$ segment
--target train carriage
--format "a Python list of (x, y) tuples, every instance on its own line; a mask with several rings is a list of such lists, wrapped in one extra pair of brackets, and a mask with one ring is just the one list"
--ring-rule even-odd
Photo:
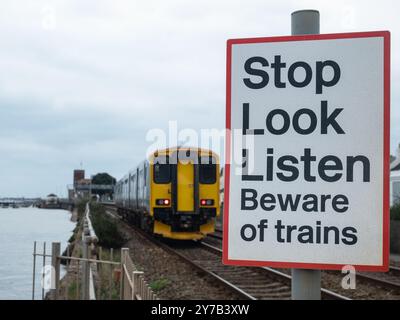
[(214, 152), (204, 149), (186, 147), (188, 148), (171, 148), (154, 152), (144, 161), (120, 180), (116, 185), (115, 200), (119, 213), (123, 218), (149, 232), (168, 238), (185, 240), (190, 239), (201, 239), (209, 233), (214, 232), (215, 224), (215, 218), (220, 215), (219, 198), (219, 158)]

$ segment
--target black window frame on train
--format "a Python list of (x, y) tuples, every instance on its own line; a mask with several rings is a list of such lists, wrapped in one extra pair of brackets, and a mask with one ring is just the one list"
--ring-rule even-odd
[[(209, 156), (202, 156), (200, 157), (199, 166), (199, 183), (204, 184), (215, 184), (217, 181), (217, 166), (215, 157)], [(210, 172), (212, 169), (213, 173), (211, 175)]]
[(146, 184), (146, 178), (147, 174), (146, 169), (146, 165), (144, 162), (143, 167), (143, 185), (145, 188)]
[[(153, 179), (154, 183), (159, 184), (166, 184), (170, 183), (172, 178), (171, 171), (171, 166), (169, 163), (169, 158), (168, 156), (162, 157), (157, 157), (154, 159), (153, 168)], [(156, 166), (159, 166), (165, 169), (164, 173), (164, 177), (160, 178), (156, 170)], [(168, 177), (167, 175), (166, 173), (168, 173)]]

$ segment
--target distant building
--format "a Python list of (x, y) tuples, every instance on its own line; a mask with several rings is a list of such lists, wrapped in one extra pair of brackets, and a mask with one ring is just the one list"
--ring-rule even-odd
[(83, 178), (84, 179), (79, 179), (81, 180), (77, 181), (77, 185), (90, 185), (92, 181), (91, 179), (87, 179)]
[(391, 206), (396, 203), (400, 202), (400, 143), (396, 151), (395, 160), (392, 161), (390, 165), (390, 204)]
[(74, 186), (81, 180), (85, 179), (85, 171), (80, 169), (75, 169), (73, 173), (73, 182)]
[[(97, 178), (97, 184), (93, 184), (92, 179), (85, 179), (85, 170), (76, 169), (73, 173), (73, 185), (69, 185), (68, 190), (68, 195), (70, 201), (81, 198), (89, 198), (95, 195), (96, 199), (100, 199), (106, 201), (112, 200), (114, 191), (114, 184), (116, 183), (108, 184), (104, 183)], [(106, 174), (101, 175), (106, 175), (115, 180), (116, 179)]]
[(75, 195), (76, 194), (78, 198), (87, 198), (91, 196), (91, 179), (87, 179), (83, 178), (79, 180), (74, 184)]
[(45, 200), (45, 204), (48, 205), (54, 205), (58, 204), (59, 199), (58, 199), (57, 195), (53, 194), (49, 194), (49, 196), (48, 194)]
[(390, 164), (390, 170), (393, 171), (399, 171), (400, 169), (400, 143), (396, 151), (395, 158)]
[(75, 169), (73, 172), (73, 184), (72, 188), (69, 188), (68, 192), (69, 200), (73, 200), (77, 198), (89, 197), (90, 195), (90, 188), (91, 180), (89, 179), (85, 179), (85, 170), (79, 169)]
[(68, 190), (68, 198), (70, 201), (74, 199), (75, 198), (75, 194), (74, 189), (69, 187)]

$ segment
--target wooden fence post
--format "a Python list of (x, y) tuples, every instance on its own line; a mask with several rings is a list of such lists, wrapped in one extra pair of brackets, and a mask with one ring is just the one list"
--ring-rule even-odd
[(52, 267), (51, 286), (53, 294), (54, 299), (56, 300), (58, 299), (58, 295), (60, 276), (60, 260), (59, 256), (60, 256), (61, 247), (59, 242), (53, 242), (52, 245), (52, 254), (51, 263)]
[(129, 256), (129, 248), (121, 248), (121, 263), (120, 270), (121, 268), (120, 283), (120, 300), (125, 300), (125, 293), (124, 289), (125, 281), (125, 272), (124, 265), (126, 264), (127, 256)]

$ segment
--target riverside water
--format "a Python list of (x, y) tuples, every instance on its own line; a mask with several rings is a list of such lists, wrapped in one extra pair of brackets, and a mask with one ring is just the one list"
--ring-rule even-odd
[[(76, 224), (70, 221), (71, 213), (65, 210), (41, 209), (30, 207), (28, 208), (0, 208), (0, 299), (32, 299), (32, 281), (33, 251), (34, 241), (37, 241), (37, 247), (41, 254), (44, 240), (47, 242), (47, 254), (51, 249), (51, 242), (61, 242), (61, 253), (66, 248), (69, 239)], [(41, 286), (40, 279), (42, 263), (42, 258), (37, 256), (36, 275), (36, 284), (35, 299), (41, 299)], [(47, 258), (47, 263), (50, 263), (50, 258)]]

